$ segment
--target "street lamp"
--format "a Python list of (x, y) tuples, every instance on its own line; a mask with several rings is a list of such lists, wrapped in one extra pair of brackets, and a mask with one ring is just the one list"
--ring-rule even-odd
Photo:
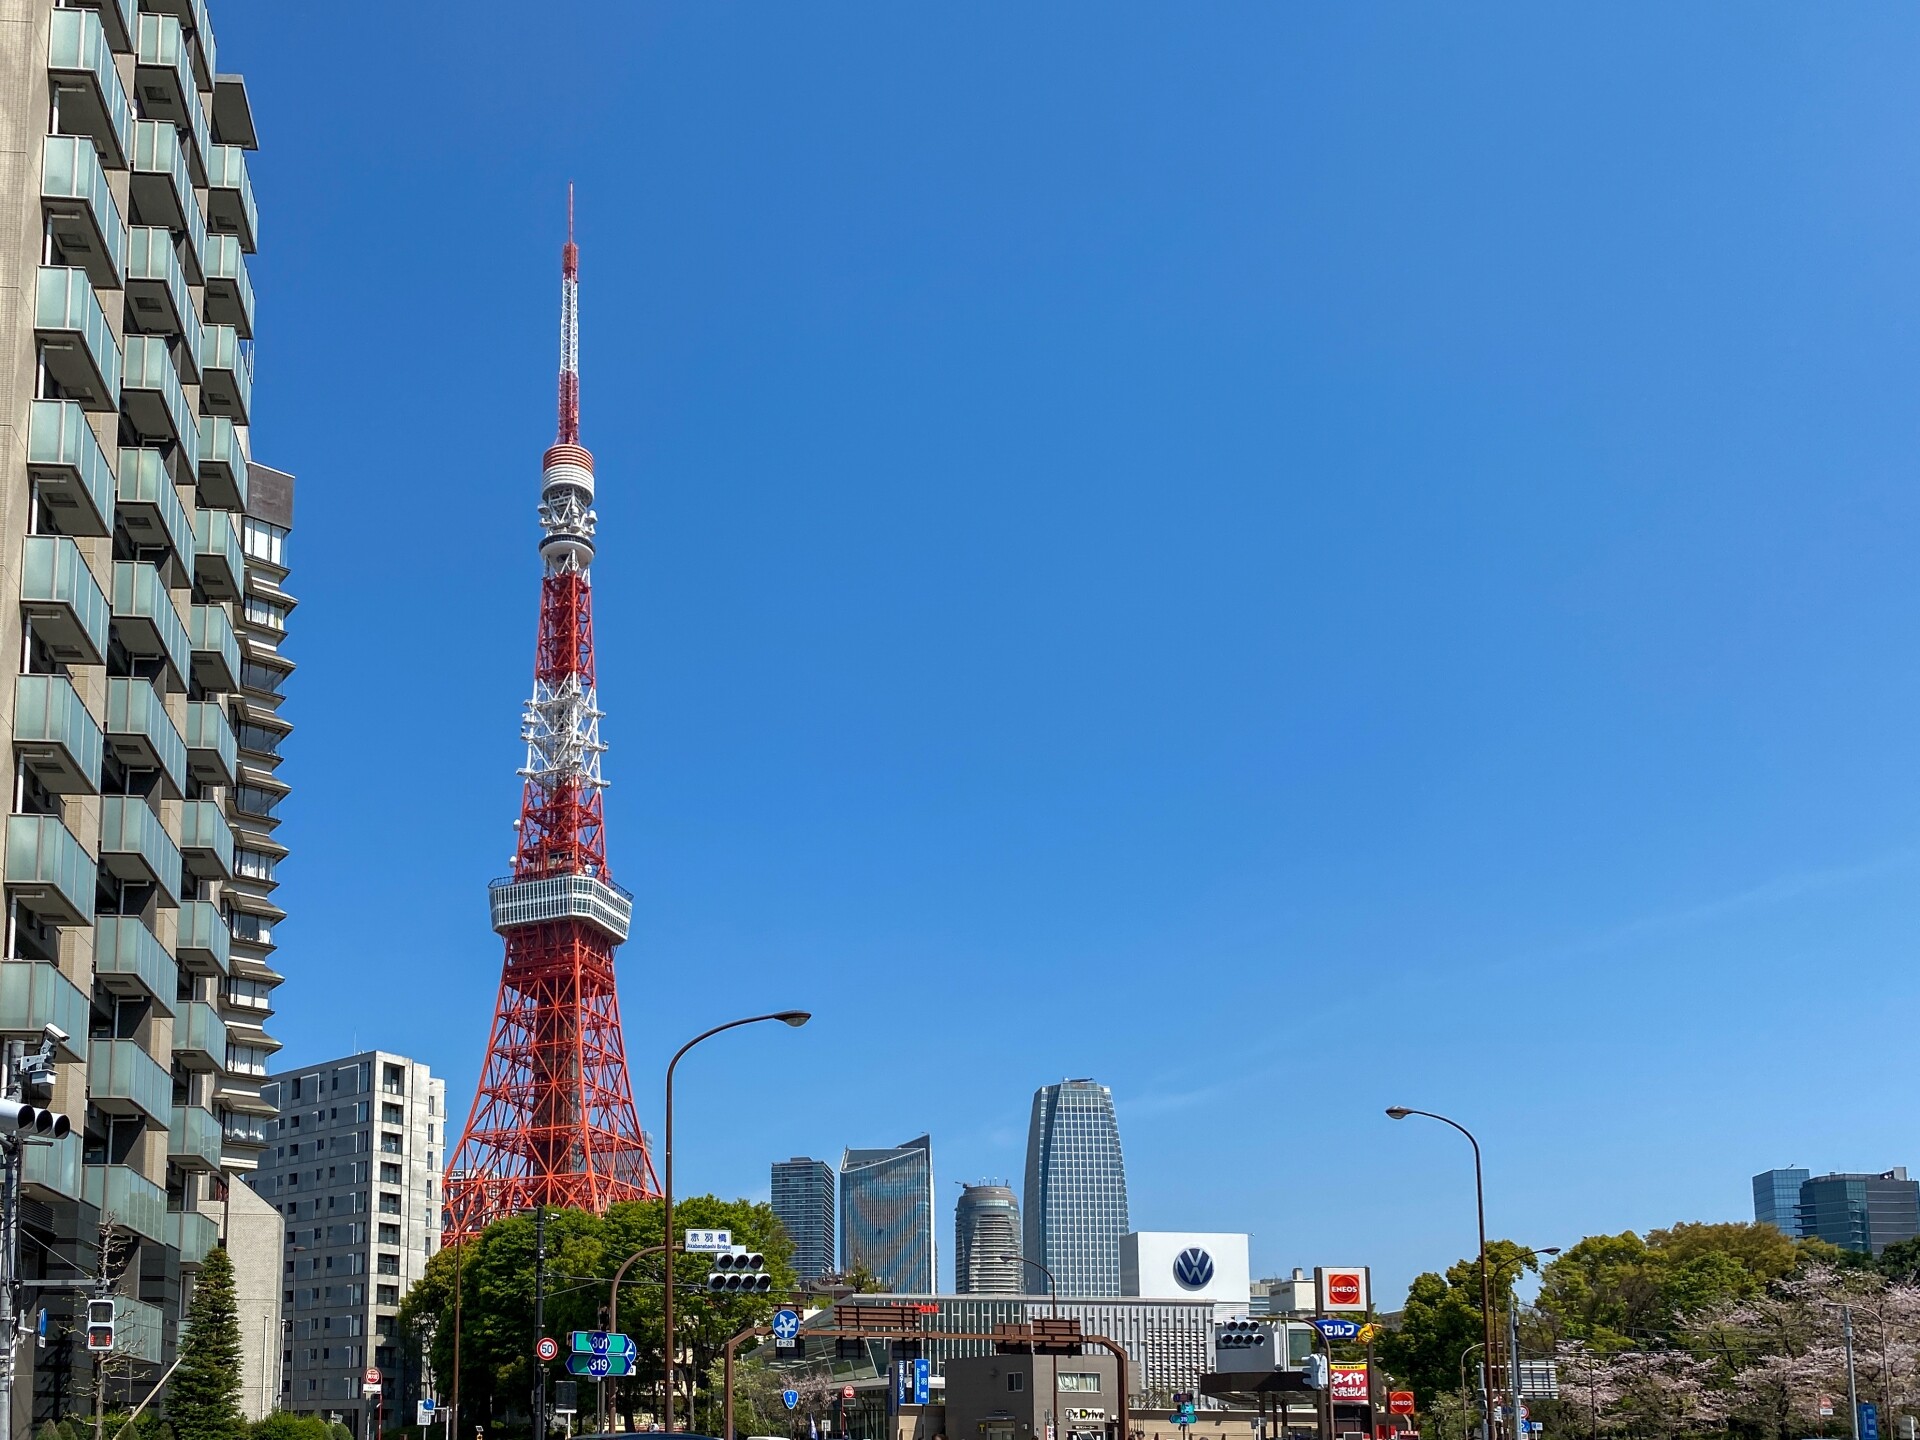
[[(1049, 1267), (1024, 1255), (1002, 1254), (996, 1257), (1002, 1263), (1012, 1261), (1027, 1265), (1039, 1270), (1046, 1278), (1049, 1289), (1051, 1318), (1058, 1319), (1057, 1281)], [(1057, 1357), (1050, 1352), (1050, 1408), (1048, 1414), (1048, 1425), (1057, 1436), (1061, 1431), (1058, 1421), (1060, 1408), (1058, 1382)], [(1126, 1397), (1121, 1397), (1120, 1407), (1122, 1415), (1126, 1414)], [(1046, 1440), (1054, 1440), (1054, 1436), (1048, 1436)]]
[(720, 1033), (747, 1025), (776, 1020), (796, 1029), (812, 1019), (810, 1011), (788, 1010), (738, 1019), (709, 1029), (684, 1044), (671, 1059), (666, 1072), (664, 1138), (664, 1238), (666, 1242), (663, 1318), (665, 1341), (664, 1371), (665, 1431), (671, 1434), (675, 1428), (675, 1357), (673, 1211), (674, 1125), (673, 1116), (674, 1074), (679, 1061), (695, 1046)]

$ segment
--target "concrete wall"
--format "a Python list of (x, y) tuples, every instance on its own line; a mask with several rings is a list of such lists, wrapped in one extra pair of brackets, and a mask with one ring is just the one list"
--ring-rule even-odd
[(276, 1407), (281, 1350), (284, 1345), (282, 1326), (283, 1219), (277, 1210), (243, 1184), (231, 1184), (227, 1204), (225, 1242), (234, 1266), (242, 1350), (242, 1408), (249, 1419), (260, 1419)]

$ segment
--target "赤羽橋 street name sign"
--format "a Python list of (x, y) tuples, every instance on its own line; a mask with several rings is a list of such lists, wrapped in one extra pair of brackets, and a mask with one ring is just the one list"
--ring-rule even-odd
[(1322, 1317), (1310, 1321), (1320, 1334), (1327, 1339), (1353, 1339), (1359, 1334), (1360, 1326), (1357, 1321)]
[(594, 1378), (617, 1378), (633, 1373), (633, 1357), (629, 1354), (612, 1355), (608, 1354), (571, 1354), (566, 1357), (567, 1370), (569, 1374)]
[(633, 1342), (628, 1335), (616, 1332), (590, 1331), (576, 1331), (569, 1334), (569, 1350), (577, 1355), (629, 1356), (634, 1351)]

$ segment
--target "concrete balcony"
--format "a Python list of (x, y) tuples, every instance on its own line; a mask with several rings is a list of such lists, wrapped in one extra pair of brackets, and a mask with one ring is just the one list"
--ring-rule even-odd
[(70, 682), (65, 676), (28, 674), (17, 677), (13, 732), (15, 755), (47, 790), (56, 794), (97, 794), (104, 745), (101, 729)]
[(56, 1026), (70, 1037), (56, 1046), (64, 1059), (84, 1060), (84, 1037), (89, 1024), (91, 1007), (86, 996), (54, 965), (22, 960), (0, 960), (0, 1035), (10, 1038), (30, 1038), (38, 1042), (48, 1025)]
[(162, 335), (128, 335), (125, 344), (125, 366), (121, 388), (122, 420), (130, 424), (144, 445), (177, 445), (184, 450), (183, 463), (197, 466), (198, 423), (185, 396), (171, 353), (169, 338)]
[(57, 816), (16, 814), (7, 816), (5, 867), (6, 894), (45, 923), (62, 926), (84, 925), (93, 919), (96, 883), (96, 864)]
[(204, 330), (201, 348), (201, 410), (204, 415), (223, 415), (240, 424), (248, 424), (253, 380), (251, 356), (243, 346), (235, 329), (226, 325), (210, 325)]
[(194, 538), (192, 528), (176, 491), (174, 478), (161, 451), (123, 446), (121, 450), (117, 490), (117, 515), (136, 545), (144, 551), (162, 551), (156, 562), (169, 588), (190, 584)]
[(128, 319), (138, 331), (179, 336), (181, 343), (174, 356), (183, 381), (198, 381), (203, 328), (188, 288), (188, 280), (171, 231), (159, 226), (135, 226), (128, 232), (127, 279)]
[(175, 1018), (173, 1033), (173, 1055), (182, 1067), (195, 1072), (213, 1071), (224, 1065), (227, 1051), (227, 1027), (212, 1006), (193, 1000), (180, 1006)]
[(237, 763), (237, 740), (233, 727), (222, 706), (213, 701), (195, 701), (188, 704), (186, 743), (189, 773), (203, 785), (226, 786), (233, 784)]
[(156, 886), (162, 906), (174, 907), (179, 904), (182, 869), (181, 853), (164, 829), (159, 816), (140, 796), (102, 796), (100, 866), (109, 874), (126, 881)]
[(42, 211), (47, 224), (67, 258), (77, 258), (97, 288), (118, 289), (123, 281), (125, 264), (125, 227), (94, 143), (86, 136), (50, 135), (44, 140), (41, 185)]
[(169, 1235), (166, 1243), (180, 1251), (180, 1264), (183, 1269), (196, 1269), (204, 1264), (207, 1256), (218, 1242), (218, 1224), (210, 1215), (193, 1211), (170, 1211), (168, 1217)]
[(59, 385), (64, 396), (92, 411), (110, 411), (118, 408), (122, 377), (122, 355), (85, 269), (73, 267), (42, 266), (37, 273), (35, 307), (35, 337), (48, 374)]
[(179, 981), (178, 967), (161, 942), (137, 916), (99, 916), (95, 922), (95, 982), (113, 995), (125, 998), (146, 998), (162, 1015), (174, 1015)]
[(135, 81), (142, 116), (182, 127), (190, 126), (189, 105), (198, 106), (197, 88), (183, 27), (176, 17), (145, 12), (137, 17), (135, 36)]
[(108, 604), (73, 538), (52, 535), (31, 535), (24, 538), (21, 589), (22, 611), (31, 623), (35, 637), (47, 645), (57, 660), (67, 664), (100, 664), (108, 642), (109, 614)]
[(161, 658), (170, 673), (155, 681), (171, 690), (183, 687), (189, 664), (189, 637), (170, 594), (155, 567), (143, 562), (116, 561), (114, 565), (112, 620), (114, 637), (132, 655)]
[(182, 852), (187, 867), (192, 873), (203, 878), (231, 879), (233, 872), (234, 835), (217, 801), (188, 801), (182, 806), (181, 839)]
[(27, 443), (27, 472), (63, 534), (101, 536), (112, 534), (114, 515), (114, 488), (112, 470), (82, 406), (69, 400), (37, 400), (30, 402)]
[(227, 976), (231, 967), (230, 950), (231, 936), (228, 924), (211, 901), (190, 900), (183, 902), (179, 910), (176, 949), (179, 966), (190, 974)]
[[(82, 1184), (83, 1200), (140, 1236), (164, 1245), (168, 1237), (168, 1216), (165, 1191), (130, 1167), (117, 1165), (83, 1165)], [(121, 1298), (117, 1301), (116, 1332), (125, 1329), (130, 1307), (142, 1303)], [(158, 1119), (163, 1124), (167, 1117), (164, 1113)], [(123, 1342), (116, 1345), (116, 1352), (124, 1346)]]
[(100, 14), (88, 9), (56, 9), (51, 16), (48, 63), (50, 87), (56, 92), (61, 133), (90, 137), (109, 166), (117, 169), (127, 165), (134, 122), (132, 107), (116, 68)]
[(230, 74), (215, 77), (211, 117), (216, 141), (248, 150), (258, 149), (258, 137), (243, 76)]
[[(175, 126), (167, 121), (141, 119), (134, 122), (131, 155), (131, 200), (133, 223), (179, 231), (192, 230), (196, 216), (204, 230), (185, 150)], [(204, 241), (194, 259), (196, 266), (204, 262)]]
[(238, 598), (244, 585), (245, 561), (232, 513), (202, 508), (194, 516), (194, 577), (205, 594), (213, 600), (228, 601)]
[(249, 274), (239, 237), (235, 235), (214, 235), (207, 239), (205, 269), (205, 317), (208, 322), (232, 325), (244, 339), (253, 339), (254, 297)]
[(184, 741), (168, 714), (163, 699), (151, 683), (141, 678), (109, 677), (107, 694), (106, 745), (116, 760), (129, 769), (157, 771), (160, 791), (168, 799), (182, 798), (187, 771), (187, 753)]
[(210, 232), (237, 235), (244, 251), (252, 253), (257, 249), (257, 210), (244, 150), (236, 145), (214, 145), (210, 154), (208, 166), (208, 219)]
[(221, 605), (193, 605), (192, 610), (191, 633), (191, 650), (194, 677), (208, 690), (225, 691), (234, 689), (240, 668), (239, 646), (227, 608)]
[(104, 1112), (123, 1117), (143, 1116), (157, 1125), (164, 1125), (171, 1119), (172, 1085), (169, 1069), (157, 1062), (135, 1040), (94, 1038), (89, 1045), (87, 1085), (89, 1102)]
[(244, 510), (247, 502), (247, 459), (232, 420), (227, 417), (201, 417), (198, 476), (199, 502), (206, 507), (232, 510)]

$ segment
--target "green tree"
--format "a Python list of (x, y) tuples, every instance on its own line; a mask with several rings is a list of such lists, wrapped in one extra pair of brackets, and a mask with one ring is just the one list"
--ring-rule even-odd
[(181, 1359), (168, 1389), (167, 1416), (178, 1440), (245, 1440), (247, 1428), (239, 1407), (241, 1344), (231, 1260), (223, 1245), (210, 1250), (187, 1307), (188, 1330), (181, 1342)]
[(328, 1423), (316, 1415), (298, 1416), (286, 1411), (275, 1411), (248, 1426), (248, 1440), (330, 1440)]
[[(1484, 1332), (1478, 1259), (1462, 1259), (1442, 1274), (1428, 1272), (1417, 1277), (1410, 1289), (1398, 1327), (1388, 1332), (1375, 1346), (1385, 1368), (1412, 1388), (1425, 1415), (1441, 1394), (1458, 1392), (1463, 1371), (1462, 1358), (1482, 1344)], [(1488, 1243), (1490, 1281), (1496, 1315), (1502, 1313), (1511, 1282), (1518, 1274), (1537, 1267), (1531, 1251), (1511, 1241), (1499, 1240)], [(1464, 1370), (1470, 1391), (1478, 1385), (1475, 1377), (1480, 1360), (1477, 1354), (1467, 1358)]]
[(1909, 1239), (1889, 1244), (1876, 1260), (1876, 1267), (1881, 1274), (1894, 1281), (1907, 1284), (1920, 1283), (1920, 1239)]

